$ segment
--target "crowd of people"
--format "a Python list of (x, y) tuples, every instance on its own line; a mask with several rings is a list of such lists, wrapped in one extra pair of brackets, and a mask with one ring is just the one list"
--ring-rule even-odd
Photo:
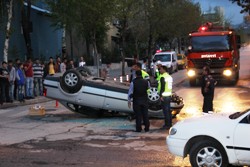
[(79, 64), (75, 64), (73, 60), (69, 60), (64, 57), (62, 62), (60, 57), (56, 57), (56, 61), (52, 58), (54, 57), (50, 57), (48, 63), (41, 62), (38, 58), (34, 59), (28, 58), (25, 62), (21, 62), (20, 59), (16, 59), (14, 63), (13, 60), (3, 61), (0, 66), (0, 105), (3, 105), (3, 103), (13, 103), (14, 100), (18, 100), (21, 103), (25, 102), (25, 100), (33, 99), (38, 96), (44, 96), (43, 87), (43, 80), (45, 76), (49, 75), (53, 75), (56, 73), (64, 73), (66, 70), (73, 69), (77, 66), (83, 66), (86, 64), (83, 57), (80, 58)]

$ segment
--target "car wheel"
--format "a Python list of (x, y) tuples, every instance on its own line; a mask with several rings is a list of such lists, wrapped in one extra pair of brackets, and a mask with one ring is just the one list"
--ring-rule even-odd
[(158, 103), (160, 99), (160, 96), (159, 95), (156, 87), (151, 87), (148, 92), (148, 95), (149, 103)]
[(192, 166), (192, 167), (209, 166), (214, 166), (227, 167), (228, 163), (227, 155), (226, 154), (222, 146), (215, 142), (207, 140), (205, 140), (199, 142), (192, 147), (190, 151), (190, 162)]
[(60, 85), (63, 90), (68, 93), (75, 93), (79, 91), (81, 89), (82, 85), (82, 77), (80, 73), (78, 71), (74, 70), (69, 70), (67, 71), (63, 74), (63, 75), (60, 80)]
[(80, 72), (81, 75), (87, 77), (85, 76), (89, 76), (92, 75), (90, 70), (89, 69), (89, 68), (82, 66), (84, 67), (79, 67), (75, 69)]
[(175, 72), (178, 72), (178, 66), (176, 66)]
[(168, 69), (168, 73), (171, 74), (173, 73), (173, 67), (172, 66)]

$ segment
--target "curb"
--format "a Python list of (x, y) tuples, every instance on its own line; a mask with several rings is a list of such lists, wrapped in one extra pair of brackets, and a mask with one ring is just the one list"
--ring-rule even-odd
[(45, 102), (52, 101), (52, 99), (50, 99), (44, 96), (38, 96), (40, 97), (35, 97), (35, 99), (24, 100), (26, 101), (24, 103), (20, 103), (20, 102), (16, 100), (12, 103), (5, 103), (2, 105), (0, 105), (0, 109), (5, 109), (15, 107), (28, 105), (35, 104), (43, 103)]

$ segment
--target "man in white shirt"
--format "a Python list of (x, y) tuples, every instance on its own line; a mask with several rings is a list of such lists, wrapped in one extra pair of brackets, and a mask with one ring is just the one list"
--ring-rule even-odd
[(85, 62), (83, 57), (80, 57), (79, 66), (80, 67), (84, 67), (82, 66), (86, 65), (86, 62)]
[(64, 58), (62, 63), (60, 65), (60, 72), (63, 73), (66, 71), (67, 63), (67, 58)]

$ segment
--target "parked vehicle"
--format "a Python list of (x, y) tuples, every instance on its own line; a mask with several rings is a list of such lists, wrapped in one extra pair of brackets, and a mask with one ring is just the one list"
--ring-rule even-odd
[(189, 34), (190, 40), (190, 45), (188, 48), (188, 65), (187, 65), (189, 81), (190, 85), (192, 86), (196, 85), (197, 81), (199, 81), (202, 75), (202, 68), (206, 65), (210, 66), (211, 71), (211, 75), (217, 80), (224, 80), (233, 84), (237, 82), (239, 78), (240, 62), (240, 54), (239, 50), (241, 46), (240, 40), (240, 36), (236, 34), (236, 33), (233, 29), (221, 27), (214, 27), (212, 23), (207, 23), (199, 28), (198, 31)]
[[(91, 75), (89, 70), (85, 67), (82, 67), (75, 70), (67, 70), (62, 76), (60, 73), (53, 76), (47, 76), (44, 81), (44, 85), (47, 91), (47, 97), (57, 100), (69, 109), (75, 112), (84, 113), (86, 107), (97, 109), (101, 112), (106, 111), (125, 112), (133, 115), (133, 110), (128, 107), (127, 100), (127, 96), (129, 85), (118, 81), (95, 77)], [(157, 87), (151, 87), (148, 93), (149, 105), (149, 112), (153, 114), (156, 113), (161, 112), (160, 98), (157, 92)], [(171, 103), (171, 107), (173, 115), (177, 115), (184, 105), (183, 99), (175, 94), (173, 94)]]
[(185, 55), (183, 54), (178, 54), (177, 57), (177, 61), (178, 69), (185, 69), (187, 64), (187, 59)]
[(208, 114), (200, 116), (193, 118), (189, 118), (178, 122), (170, 129), (169, 134), (166, 140), (169, 152), (177, 156), (186, 157), (188, 154), (192, 167), (206, 167), (210, 166), (227, 167), (229, 164), (234, 165), (250, 165), (250, 144), (249, 146), (250, 136), (249, 134), (250, 130), (250, 109), (242, 112), (226, 113), (220, 113)]
[(153, 60), (151, 66), (151, 67), (155, 66), (155, 63), (160, 62), (162, 62), (160, 63), (168, 68), (168, 72), (171, 74), (178, 71), (177, 56), (176, 52), (174, 51), (166, 51), (164, 52), (159, 52), (154, 55), (152, 59)]

